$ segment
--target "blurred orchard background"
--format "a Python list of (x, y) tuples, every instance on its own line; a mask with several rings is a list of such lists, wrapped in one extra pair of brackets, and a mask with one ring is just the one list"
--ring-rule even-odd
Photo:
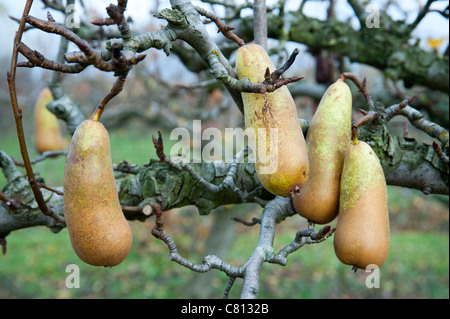
[[(391, 229), (391, 247), (389, 256), (381, 271), (380, 288), (368, 289), (365, 284), (366, 274), (360, 270), (356, 274), (335, 258), (332, 239), (317, 245), (310, 245), (290, 256), (287, 266), (265, 265), (261, 274), (260, 298), (449, 298), (449, 209), (448, 195), (426, 195), (416, 190), (389, 186), (389, 205)], [(126, 261), (112, 269), (92, 267), (81, 262), (72, 250), (66, 228), (56, 235), (44, 227), (16, 231), (7, 237), (7, 253), (0, 257), (0, 298), (221, 298), (228, 278), (215, 270), (205, 274), (196, 274), (167, 259), (167, 246), (149, 234), (155, 222), (153, 218), (143, 222), (130, 222), (134, 236), (133, 249)], [(109, 103), (103, 121), (109, 130), (113, 162), (144, 163), (156, 157), (150, 136), (161, 130), (168, 145), (170, 130), (176, 127), (191, 127), (193, 119), (201, 119), (203, 127), (235, 127), (243, 124), (243, 118), (226, 92), (205, 72), (190, 72), (175, 54), (168, 56), (152, 48), (143, 62), (133, 69), (126, 82), (123, 92)], [(242, 265), (251, 253), (258, 239), (259, 227), (250, 227), (231, 221), (232, 217), (251, 219), (261, 213), (261, 207), (251, 204), (220, 207), (221, 213), (201, 217), (194, 206), (176, 209), (165, 214), (165, 227), (176, 241), (180, 254), (193, 262), (199, 263), (205, 255), (216, 253), (233, 265)], [(5, 73), (9, 69), (14, 34), (18, 24), (8, 16), (20, 18), (25, 1), (0, 0), (0, 28), (3, 34), (0, 55), (0, 149), (21, 161)], [(113, 83), (114, 76), (90, 67), (80, 74), (64, 76), (62, 87), (88, 117)], [(33, 109), (39, 92), (45, 87), (51, 71), (35, 69), (18, 69), (16, 81), (28, 148), (32, 159), (38, 155), (33, 146)], [(448, 20), (436, 14), (429, 14), (414, 32), (424, 49), (443, 54), (448, 45)], [(169, 1), (147, 1), (129, 0), (127, 15), (133, 19), (132, 28), (142, 33), (161, 28), (166, 22), (152, 16), (159, 10), (170, 6)], [(288, 73), (304, 76), (304, 80), (288, 87), (293, 91), (307, 85), (315, 86), (315, 58), (303, 44), (287, 43), (289, 50), (299, 46), (300, 54)], [(30, 29), (23, 35), (23, 41), (49, 58), (55, 57), (59, 43), (58, 36)], [(58, 157), (34, 164), (34, 170), (51, 186), (62, 186), (65, 157)], [(296, 231), (307, 225), (301, 217), (295, 216), (278, 226), (275, 245), (280, 248), (291, 242)], [(390, 7), (390, 14), (396, 19), (413, 19), (425, 1), (398, 1)], [(111, 1), (84, 1), (85, 7), (76, 12), (75, 19), (91, 20), (105, 16), (105, 8)], [(366, 76), (372, 92), (383, 90), (382, 76), (379, 71), (363, 65), (350, 64), (351, 71), (361, 77)], [(295, 97), (299, 116), (310, 121), (318, 99), (304, 94), (300, 91)], [(325, 19), (329, 1), (308, 1), (304, 8), (306, 15)], [(66, 265), (75, 263), (80, 267), (80, 289), (66, 288)], [(353, 15), (345, 0), (336, 0), (335, 13), (343, 21)], [(407, 121), (399, 117), (389, 123), (391, 130), (402, 135)], [(46, 11), (41, 1), (35, 1), (31, 11), (32, 15), (45, 19)], [(432, 141), (427, 135), (408, 126), (408, 135), (426, 143)], [(223, 7), (192, 1), (196, 4), (223, 14)], [(430, 46), (430, 39), (443, 40), (437, 47)], [(234, 287), (229, 297), (239, 297), (239, 289)], [(210, 80), (210, 85), (197, 88), (192, 86)], [(355, 103), (361, 103), (361, 97), (355, 89)], [(0, 176), (0, 189), (6, 184), (4, 177)], [(444, 9), (449, 1), (437, 1)], [(274, 63), (281, 66), (285, 55)], [(212, 35), (216, 33), (216, 26), (210, 25)], [(57, 21), (63, 17), (51, 11)], [(105, 32), (114, 31), (113, 27), (104, 27)], [(226, 220), (218, 220), (218, 215), (227, 216)], [(294, 6), (298, 6), (298, 1), (290, 1)], [(383, 5), (387, 1), (372, 1)], [(269, 48), (277, 44), (269, 41)]]

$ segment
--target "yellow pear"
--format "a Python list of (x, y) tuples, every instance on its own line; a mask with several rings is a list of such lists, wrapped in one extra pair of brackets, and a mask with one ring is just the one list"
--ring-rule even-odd
[(42, 153), (48, 151), (54, 151), (66, 149), (67, 143), (61, 133), (57, 117), (47, 109), (47, 104), (53, 100), (50, 88), (44, 88), (40, 93), (35, 105), (34, 113), (35, 135), (35, 147), (38, 153)]
[(128, 254), (132, 245), (132, 233), (130, 227), (123, 214), (120, 204), (112, 167), (109, 136), (107, 131), (102, 123), (90, 119), (81, 123), (73, 135), (66, 160), (64, 176), (64, 213), (72, 246), (77, 255), (86, 263), (96, 266), (114, 266), (122, 262)]
[[(250, 146), (253, 150), (256, 162), (255, 166), (257, 175), (262, 185), (270, 192), (275, 195), (289, 197), (296, 188), (302, 188), (308, 177), (309, 166), (305, 140), (300, 125), (294, 101), (287, 87), (283, 86), (273, 92), (265, 93), (241, 93), (244, 107), (245, 125), (248, 133), (250, 128), (252, 133), (248, 135)], [(238, 79), (248, 78), (253, 83), (259, 83), (265, 80), (264, 76), (267, 68), (272, 72), (276, 69), (267, 53), (260, 45), (251, 44), (239, 47), (236, 57), (236, 68)]]

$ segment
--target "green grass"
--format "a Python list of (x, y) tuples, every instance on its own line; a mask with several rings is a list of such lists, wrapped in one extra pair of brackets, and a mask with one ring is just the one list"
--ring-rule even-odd
[[(134, 234), (133, 248), (126, 260), (121, 264), (112, 268), (95, 267), (82, 263), (72, 250), (66, 229), (55, 235), (43, 227), (17, 231), (7, 237), (7, 255), (0, 257), (0, 298), (189, 298), (189, 283), (194, 273), (167, 259), (167, 251), (165, 245), (150, 235), (152, 223), (133, 222), (132, 226)], [(335, 257), (331, 238), (321, 244), (305, 246), (290, 256), (286, 266), (264, 264), (261, 273), (260, 298), (267, 298), (449, 298), (449, 241), (448, 234), (425, 234), (417, 232), (401, 232), (392, 234), (390, 255), (380, 270), (380, 288), (368, 289), (365, 284), (367, 274), (359, 269), (357, 273), (352, 272), (349, 266), (341, 264)], [(257, 239), (258, 227), (240, 232), (230, 250), (227, 260), (236, 265), (240, 266), (246, 261)], [(70, 264), (77, 264), (80, 270), (80, 288), (67, 289), (65, 282), (68, 275), (65, 268)], [(210, 287), (213, 296), (220, 298), (227, 281), (226, 276), (214, 270), (215, 276)], [(275, 246), (280, 248), (292, 240), (292, 232), (287, 232), (285, 228), (277, 237)], [(200, 262), (203, 254), (193, 253), (188, 256), (188, 250), (181, 247), (180, 252), (194, 262)], [(230, 294), (230, 298), (238, 298), (243, 280), (237, 280)], [(195, 239), (172, 233), (175, 240), (183, 238), (182, 245), (187, 245)]]

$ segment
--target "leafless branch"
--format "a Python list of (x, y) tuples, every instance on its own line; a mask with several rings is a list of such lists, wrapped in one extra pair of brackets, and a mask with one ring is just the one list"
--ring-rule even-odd
[(199, 14), (206, 17), (210, 19), (215, 23), (218, 28), (218, 32), (220, 32), (226, 37), (234, 42), (236, 42), (240, 47), (245, 45), (245, 42), (234, 33), (231, 31), (235, 29), (234, 28), (234, 27), (226, 25), (218, 16), (208, 11), (207, 10), (197, 6), (195, 6), (195, 8)]
[(156, 153), (161, 162), (165, 162), (170, 166), (180, 171), (185, 171), (189, 172), (191, 176), (207, 189), (208, 192), (218, 193), (223, 191), (229, 189), (238, 194), (243, 202), (255, 202), (264, 207), (265, 202), (256, 195), (257, 192), (245, 193), (235, 185), (235, 181), (237, 170), (237, 164), (241, 162), (248, 154), (247, 147), (235, 155), (234, 160), (229, 166), (229, 170), (226, 177), (219, 186), (207, 181), (195, 171), (193, 167), (187, 163), (180, 161), (180, 163), (174, 163), (164, 152), (163, 140), (160, 132), (158, 130), (158, 138), (151, 136), (156, 150)]
[(7, 74), (12, 110), (14, 115), (19, 143), (22, 156), (26, 171), (28, 176), (28, 180), (39, 208), (42, 212), (44, 214), (65, 225), (65, 221), (63, 217), (53, 212), (52, 209), (47, 206), (41, 192), (35, 179), (33, 170), (30, 161), (25, 141), (22, 120), (22, 111), (18, 105), (15, 83), (15, 78), (19, 48), (26, 21), (33, 2), (32, 0), (28, 0), (25, 5), (21, 20), (14, 40), (14, 44), (11, 61), (11, 67)]
[(164, 229), (164, 224), (162, 216), (163, 214), (161, 210), (160, 206), (156, 206), (156, 215), (155, 225), (151, 232), (154, 237), (161, 240), (166, 244), (169, 249), (169, 260), (177, 263), (193, 271), (202, 273), (210, 271), (212, 269), (217, 269), (224, 272), (229, 276), (233, 278), (240, 277), (242, 276), (242, 270), (238, 267), (233, 266), (225, 262), (218, 257), (214, 255), (209, 255), (204, 258), (202, 264), (195, 264), (186, 259), (179, 254), (174, 241), (166, 232)]
[(438, 156), (441, 160), (441, 161), (447, 165), (449, 165), (449, 157), (445, 155), (438, 143), (437, 144), (434, 140), (432, 145), (433, 147), (433, 148)]
[(347, 79), (351, 80), (358, 88), (363, 95), (367, 103), (369, 110), (373, 110), (374, 108), (374, 104), (371, 96), (369, 91), (367, 87), (367, 80), (365, 77), (362, 82), (357, 76), (351, 73), (342, 73), (340, 78), (344, 80)]

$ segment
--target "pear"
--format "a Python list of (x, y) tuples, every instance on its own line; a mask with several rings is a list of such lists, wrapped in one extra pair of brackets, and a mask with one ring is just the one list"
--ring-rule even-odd
[(381, 266), (388, 256), (390, 235), (388, 209), (387, 187), (384, 173), (377, 156), (373, 150), (367, 143), (360, 141), (355, 140), (349, 144), (345, 154), (341, 183), (339, 213), (334, 236), (334, 249), (339, 260), (345, 264), (364, 269), (371, 265)]
[(299, 193), (293, 196), (293, 205), (297, 213), (314, 223), (325, 224), (334, 220), (339, 211), (339, 200), (340, 182), (345, 152), (351, 140), (351, 127), (352, 97), (350, 89), (345, 82), (339, 79), (329, 87), (323, 96), (312, 119), (307, 133), (306, 140), (310, 168), (308, 180)]
[[(254, 134), (248, 134), (249, 144), (255, 155), (255, 167), (258, 178), (265, 189), (275, 195), (289, 197), (296, 188), (302, 188), (308, 177), (309, 166), (305, 140), (299, 122), (295, 103), (287, 87), (283, 86), (273, 92), (265, 93), (241, 93), (243, 101), (246, 131)], [(236, 57), (236, 68), (238, 79), (248, 78), (253, 83), (259, 83), (265, 80), (264, 76), (267, 68), (272, 72), (276, 69), (267, 53), (260, 45), (251, 44), (239, 47)]]
[(64, 139), (60, 130), (57, 117), (47, 109), (47, 104), (53, 100), (50, 88), (44, 88), (40, 93), (35, 105), (34, 113), (35, 135), (35, 145), (36, 151), (40, 154), (47, 151), (54, 151), (66, 149), (67, 143), (65, 139)]
[(102, 123), (89, 119), (81, 123), (73, 135), (66, 160), (64, 176), (64, 213), (72, 246), (79, 258), (90, 265), (111, 267), (119, 264), (127, 257), (132, 245), (132, 233), (130, 227), (123, 214), (120, 204), (112, 167), (109, 136), (107, 131)]

